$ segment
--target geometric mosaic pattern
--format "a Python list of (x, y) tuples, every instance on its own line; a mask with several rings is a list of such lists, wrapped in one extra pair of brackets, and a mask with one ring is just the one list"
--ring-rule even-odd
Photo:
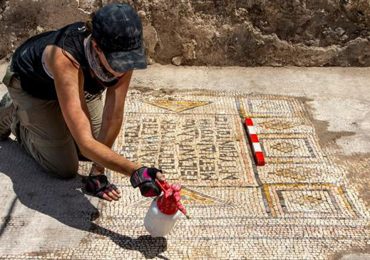
[(341, 169), (332, 165), (324, 164), (325, 163), (317, 164), (287, 164), (268, 164), (263, 167), (258, 168), (258, 176), (262, 183), (329, 183), (336, 184), (340, 185), (345, 183), (345, 172)]
[(253, 118), (253, 122), (254, 122), (257, 134), (290, 134), (311, 133), (312, 135), (313, 130), (313, 126), (308, 119), (304, 118)]
[(269, 96), (252, 96), (242, 99), (242, 106), (243, 112), (245, 117), (258, 118), (286, 118), (303, 117), (304, 113), (304, 105), (295, 98), (285, 97)]
[[(148, 95), (144, 95), (139, 92), (132, 92), (130, 99), (126, 100), (125, 111), (127, 113), (161, 114), (166, 115), (173, 114), (182, 115), (186, 114), (201, 115), (213, 114), (214, 115), (239, 115), (239, 111), (235, 104), (235, 97), (231, 95), (227, 96), (221, 96), (211, 93), (208, 95), (191, 95), (188, 93), (180, 92), (175, 95), (166, 94), (160, 97), (155, 97)], [(179, 111), (177, 107), (186, 108)]]
[(178, 100), (167, 100), (163, 99), (161, 100), (155, 100), (151, 102), (148, 102), (148, 103), (158, 107), (162, 108), (175, 112), (182, 112), (186, 110), (193, 109), (193, 108), (201, 106), (206, 105), (209, 103), (207, 102), (198, 101), (196, 102), (192, 101)]
[(263, 134), (259, 135), (261, 145), (265, 155), (267, 163), (318, 163), (323, 161), (323, 153), (321, 152), (317, 142), (312, 135), (306, 134)]
[[(351, 248), (364, 248), (369, 240), (369, 213), (353, 190), (348, 189), (344, 171), (336, 166), (321, 150), (313, 126), (305, 112), (304, 104), (293, 97), (246, 95), (198, 91), (167, 93), (143, 93), (131, 89), (126, 100), (123, 128), (113, 149), (130, 160), (140, 161), (147, 166), (161, 166), (170, 182), (184, 185), (181, 195), (191, 219), (180, 218), (171, 233), (165, 238), (151, 238), (144, 229), (143, 220), (152, 199), (142, 197), (138, 191), (131, 189), (128, 178), (108, 170), (109, 179), (122, 190), (122, 199), (118, 202), (109, 203), (103, 202), (99, 205), (100, 217), (92, 221), (91, 229), (81, 243), (72, 248), (49, 251), (34, 252), (20, 255), (0, 255), (6, 259), (33, 258), (66, 259), (141, 259), (146, 258), (177, 259), (326, 259), (334, 253)], [(265, 155), (266, 165), (262, 167), (254, 166), (240, 115), (252, 117)], [(89, 163), (83, 163), (80, 168), (87, 173)]]
[[(304, 109), (303, 104), (294, 98), (262, 96), (246, 97), (241, 103), (243, 115), (252, 117), (256, 127), (256, 131), (259, 136), (262, 148), (265, 154), (266, 166), (257, 168), (258, 178), (263, 187), (265, 197), (268, 210), (272, 217), (297, 218), (331, 218), (335, 219), (344, 218), (367, 218), (366, 210), (357, 210), (363, 207), (350, 199), (350, 192), (345, 189), (345, 173), (331, 162), (324, 154), (319, 145), (313, 125), (309, 121)], [(274, 100), (269, 103), (270, 99)]]
[(268, 184), (264, 185), (264, 193), (273, 217), (294, 217), (315, 218), (319, 217), (332, 218), (344, 218), (348, 217), (351, 218), (364, 217), (358, 215), (357, 210), (347, 196), (344, 187), (331, 184), (321, 184)]

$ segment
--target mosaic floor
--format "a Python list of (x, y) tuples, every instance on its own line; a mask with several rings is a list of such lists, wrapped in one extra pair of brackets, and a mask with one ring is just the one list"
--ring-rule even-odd
[[(326, 259), (334, 253), (352, 248), (364, 249), (369, 243), (369, 214), (354, 190), (350, 189), (343, 169), (335, 165), (319, 146), (318, 138), (301, 101), (294, 98), (274, 96), (245, 96), (221, 93), (196, 91), (156, 96), (134, 90), (128, 96), (123, 128), (113, 149), (131, 160), (138, 160), (147, 165), (161, 166), (170, 182), (183, 184), (182, 199), (191, 217), (190, 221), (184, 218), (179, 220), (171, 234), (165, 238), (150, 238), (143, 227), (143, 219), (151, 201), (140, 196), (137, 190), (132, 190), (127, 179), (116, 173), (109, 172), (110, 179), (122, 189), (123, 198), (117, 203), (100, 202), (99, 207), (100, 217), (95, 220), (81, 243), (73, 248), (14, 256), (8, 258), (79, 259), (131, 259), (140, 258), (183, 259)], [(266, 166), (256, 167), (253, 161), (240, 116), (253, 117), (266, 159)], [(85, 172), (89, 164), (83, 164), (80, 171)]]

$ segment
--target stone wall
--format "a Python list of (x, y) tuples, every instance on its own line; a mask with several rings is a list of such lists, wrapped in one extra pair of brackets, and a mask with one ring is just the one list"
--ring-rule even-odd
[[(136, 8), (142, 18), (149, 62), (166, 64), (187, 65), (210, 65), (223, 66), (228, 65), (251, 66), (283, 66), (287, 65), (304, 66), (370, 66), (370, 2), (366, 0), (276, 0), (272, 1), (262, 0), (128, 0)], [(0, 58), (5, 56), (28, 37), (42, 31), (52, 29), (74, 21), (87, 19), (88, 13), (112, 0), (16, 0), (8, 1), (0, 0)]]

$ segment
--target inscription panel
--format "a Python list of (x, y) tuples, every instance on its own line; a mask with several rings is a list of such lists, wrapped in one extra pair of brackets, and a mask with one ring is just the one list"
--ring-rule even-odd
[(117, 142), (116, 149), (120, 154), (133, 161), (139, 161), (144, 165), (160, 166), (165, 172), (167, 177), (170, 181), (178, 181), (183, 184), (202, 186), (212, 185), (219, 186), (237, 185), (246, 186), (252, 186), (256, 185), (250, 157), (247, 153), (246, 143), (241, 122), (239, 116), (221, 115), (191, 115), (159, 114), (154, 116), (150, 114), (139, 115), (133, 112), (125, 116), (124, 128)]

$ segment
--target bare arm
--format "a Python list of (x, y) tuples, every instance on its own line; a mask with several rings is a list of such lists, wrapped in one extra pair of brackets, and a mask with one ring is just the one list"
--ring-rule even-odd
[[(116, 85), (111, 87), (107, 88), (105, 103), (103, 113), (103, 117), (100, 131), (97, 140), (111, 148), (118, 135), (122, 126), (124, 107), (126, 97), (132, 75), (132, 71), (128, 71), (124, 76), (120, 78)], [(105, 168), (100, 165), (93, 164), (91, 171), (94, 175), (104, 173)]]
[(129, 86), (130, 80), (132, 75), (132, 71), (128, 71), (130, 72), (125, 73), (123, 77), (119, 79), (118, 83), (114, 86), (107, 88), (107, 90), (104, 108), (101, 128), (97, 139), (101, 142), (111, 148), (113, 144), (118, 135), (122, 125), (123, 117), (124, 106), (127, 93)]
[(59, 103), (66, 123), (74, 139), (79, 147), (82, 154), (91, 160), (107, 168), (130, 176), (139, 166), (114, 152), (106, 145), (94, 139), (91, 129), (88, 111), (84, 98), (83, 83), (83, 76), (81, 71), (64, 55), (59, 47), (53, 46), (51, 50), (51, 54), (46, 61), (49, 68), (53, 74)]

